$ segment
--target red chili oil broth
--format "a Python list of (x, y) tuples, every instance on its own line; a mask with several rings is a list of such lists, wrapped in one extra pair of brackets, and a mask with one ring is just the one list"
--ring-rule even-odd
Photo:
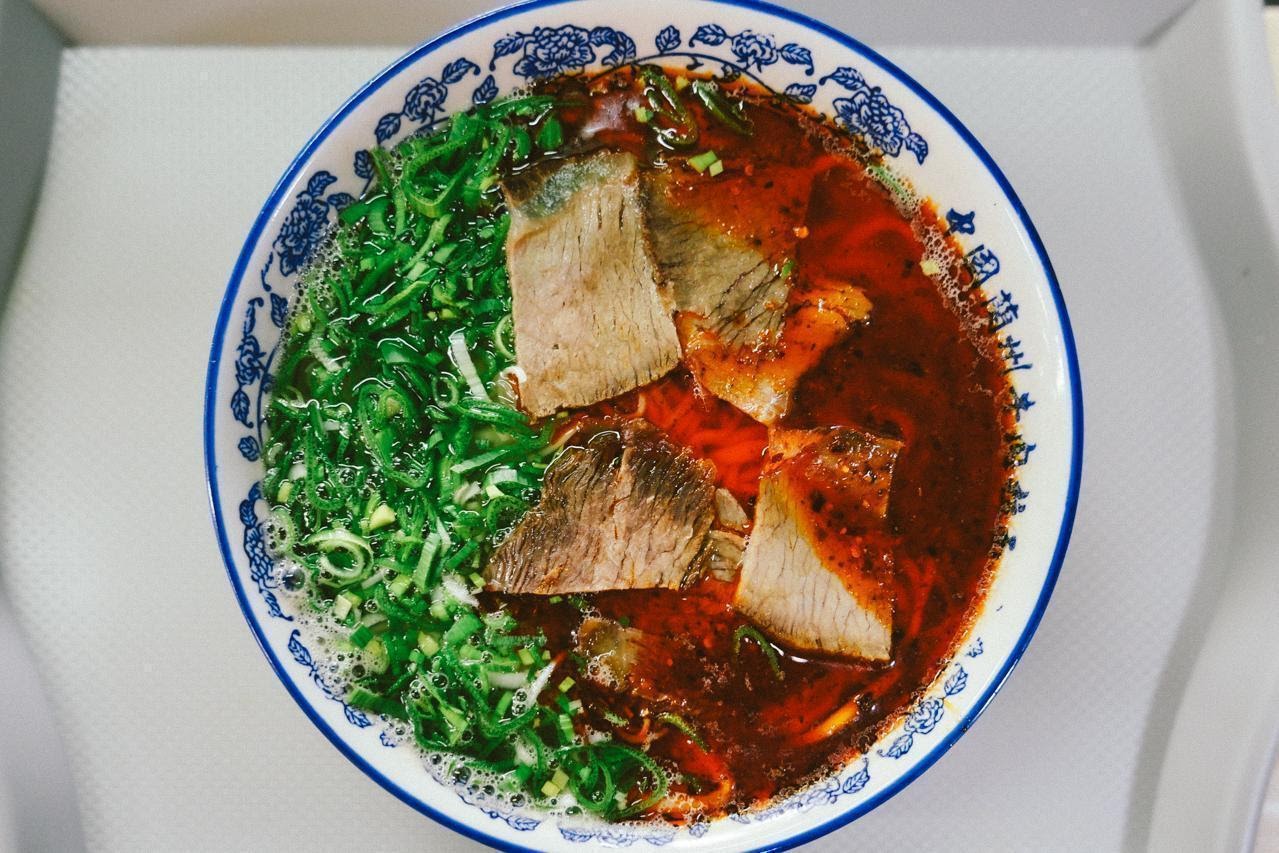
[[(647, 643), (634, 676), (647, 698), (594, 685), (577, 677), (591, 727), (648, 744), (648, 751), (679, 771), (672, 789), (691, 795), (696, 811), (709, 817), (750, 807), (806, 783), (864, 751), (945, 667), (982, 600), (1004, 526), (1009, 386), (989, 335), (981, 295), (965, 279), (958, 294), (946, 294), (920, 268), (924, 247), (920, 233), (940, 233), (934, 208), (925, 202), (912, 223), (902, 214), (889, 192), (866, 174), (872, 156), (801, 109), (738, 82), (729, 90), (748, 99), (753, 135), (733, 133), (695, 105), (701, 140), (688, 154), (714, 149), (725, 166), (720, 176), (698, 174), (654, 144), (652, 130), (634, 117), (643, 101), (631, 72), (622, 70), (588, 84), (572, 80), (554, 85), (570, 104), (559, 113), (569, 139), (631, 151), (646, 163), (664, 155), (665, 167), (677, 171), (683, 198), (732, 233), (796, 261), (796, 293), (816, 279), (860, 288), (873, 305), (870, 318), (811, 363), (782, 427), (852, 426), (901, 441), (886, 524), (860, 525), (856, 511), (824, 501), (827, 535), (819, 550), (883, 561), (893, 609), (892, 659), (884, 662), (823, 659), (777, 646), (781, 678), (753, 638), (733, 639), (745, 620), (731, 607), (735, 584), (707, 577), (684, 590), (615, 591), (567, 598), (511, 597), (506, 602), (524, 625), (547, 633), (552, 654), (570, 651), (585, 610), (644, 631)], [(716, 462), (719, 481), (751, 512), (766, 459), (766, 428), (700, 389), (681, 369), (658, 383), (582, 413), (646, 417), (695, 453)], [(825, 740), (804, 738), (848, 702), (856, 711), (851, 722)], [(707, 746), (705, 751), (676, 727), (657, 721), (664, 712), (687, 719)], [(801, 328), (791, 334), (790, 351), (804, 351)], [(607, 722), (603, 709), (630, 722), (622, 728)], [(677, 808), (663, 816), (677, 822), (692, 816)]]

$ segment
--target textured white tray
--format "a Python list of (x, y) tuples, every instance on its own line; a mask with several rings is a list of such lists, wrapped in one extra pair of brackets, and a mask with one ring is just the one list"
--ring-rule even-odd
[[(203, 491), (199, 431), (202, 380), (213, 318), (238, 247), (263, 198), (300, 144), (341, 100), (397, 53), (392, 49), (72, 49), (65, 53), (48, 174), (27, 249), (0, 328), (0, 572), (43, 673), (69, 754), (88, 845), (94, 849), (475, 849), (471, 844), (409, 810), (361, 775), (314, 730), (275, 680), (238, 612), (214, 544)], [(1072, 547), (1040, 632), (1000, 696), (952, 752), (901, 795), (813, 849), (1118, 850), (1146, 845), (1166, 742), (1225, 570), (1209, 529), (1230, 489), (1239, 401), (1229, 359), (1231, 327), (1214, 302), (1215, 255), (1200, 250), (1206, 235), (1187, 157), (1167, 76), (1178, 63), (1157, 43), (1152, 47), (993, 49), (876, 45), (949, 105), (991, 151), (1025, 201), (1055, 263), (1076, 332), (1083, 373), (1087, 425), (1084, 483)], [(1246, 152), (1211, 167), (1245, 185), (1251, 180)], [(1265, 80), (1222, 79), (1222, 97), (1231, 97)], [(1225, 3), (1201, 14), (1228, 17)]]

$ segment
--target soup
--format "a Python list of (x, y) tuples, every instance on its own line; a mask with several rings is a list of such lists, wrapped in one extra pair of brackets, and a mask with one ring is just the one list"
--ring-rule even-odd
[(548, 82), (533, 92), (452, 117), (442, 128), (369, 155), (376, 175), (309, 266), (290, 318), (270, 408), (264, 492), (272, 503), (273, 550), (288, 568), (315, 632), (325, 632), (352, 706), (383, 716), (390, 731), (419, 743), (438, 775), (448, 774), (513, 803), (619, 819), (699, 821), (758, 806), (836, 769), (868, 748), (944, 667), (975, 614), (1007, 533), (1009, 389), (984, 302), (934, 211), (867, 149), (794, 104), (744, 83), (680, 76), (650, 66)]

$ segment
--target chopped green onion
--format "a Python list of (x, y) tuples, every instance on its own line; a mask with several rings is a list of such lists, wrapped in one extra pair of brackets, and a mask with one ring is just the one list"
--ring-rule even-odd
[(380, 529), (393, 523), (396, 519), (396, 514), (394, 510), (385, 503), (380, 503), (369, 517), (368, 528), (370, 532)]
[(742, 624), (733, 633), (733, 654), (739, 657), (742, 640), (748, 637), (753, 640), (766, 657), (773, 672), (778, 680), (784, 680), (784, 674), (776, 653), (772, 645), (758, 629), (750, 625)]
[(705, 752), (708, 748), (706, 742), (691, 725), (682, 717), (677, 714), (671, 713), (663, 713), (658, 718), (659, 721), (667, 724), (678, 730)]
[(705, 172), (712, 164), (718, 161), (718, 157), (712, 149), (692, 156), (687, 159), (688, 164), (699, 173)]
[[(579, 808), (614, 819), (643, 812), (668, 786), (664, 771), (642, 752), (587, 738), (573, 729), (583, 701), (566, 694), (575, 682), (560, 671), (560, 691), (547, 691), (558, 668), (542, 635), (522, 636), (508, 613), (485, 613), (469, 584), (482, 585), (483, 566), (502, 537), (536, 499), (543, 473), (559, 448), (550, 441), (562, 417), (534, 425), (508, 392), (515, 369), (514, 328), (504, 248), (510, 220), (499, 184), (509, 166), (565, 147), (566, 131), (549, 95), (502, 100), (450, 118), (435, 132), (408, 136), (393, 148), (367, 152), (374, 176), (365, 195), (342, 209), (318, 263), (305, 267), (273, 375), (274, 387), (265, 425), (263, 493), (269, 504), (270, 543), (302, 569), (312, 604), (349, 631), (348, 705), (401, 720), (424, 749), (458, 753), (497, 773), (503, 788), (550, 796), (571, 792)], [(688, 147), (696, 143), (696, 126), (668, 81), (648, 83), (663, 110), (642, 106), (663, 145)]]
[(438, 640), (431, 635), (424, 632), (419, 631), (417, 638), (417, 646), (426, 657), (432, 657), (439, 651), (440, 647)]
[(466, 345), (464, 332), (459, 329), (449, 335), (449, 351), (471, 394), (476, 398), (488, 401), (489, 397), (482, 381), (479, 376)]
[(342, 621), (350, 613), (353, 606), (352, 599), (344, 594), (334, 598), (332, 612), (335, 618)]
[(563, 143), (563, 132), (561, 123), (555, 117), (551, 116), (544, 120), (536, 138), (537, 146), (543, 150), (555, 150), (561, 147)]
[(387, 592), (390, 597), (394, 598), (398, 598), (404, 595), (408, 590), (413, 581), (410, 575), (400, 575), (387, 585)]
[(373, 632), (366, 624), (360, 624), (352, 633), (350, 637), (351, 644), (363, 649), (373, 639)]
[(443, 644), (450, 647), (456, 647), (473, 635), (483, 627), (482, 621), (471, 612), (465, 612), (457, 620), (445, 633), (443, 637)]
[(380, 708), (383, 701), (383, 697), (361, 686), (357, 685), (351, 689), (346, 698), (347, 704), (365, 710), (376, 711)]

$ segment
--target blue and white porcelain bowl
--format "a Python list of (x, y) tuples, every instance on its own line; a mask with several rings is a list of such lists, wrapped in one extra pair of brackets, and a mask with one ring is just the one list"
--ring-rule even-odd
[[(208, 483), (215, 525), (235, 593), (273, 668), (307, 715), (349, 759), (402, 801), (458, 831), (500, 848), (591, 849), (602, 845), (710, 850), (786, 847), (819, 836), (868, 812), (926, 770), (969, 727), (1022, 654), (1047, 604), (1067, 544), (1079, 484), (1082, 424), (1078, 370), (1065, 308), (1047, 256), (1024, 208), (992, 159), (953, 114), (907, 75), (855, 39), (795, 13), (751, 0), (651, 0), (639, 5), (597, 0), (537, 0), (471, 21), (416, 48), (365, 85), (324, 124), (293, 161), (254, 222), (231, 277), (216, 325), (206, 391), (205, 433)], [(554, 74), (598, 70), (635, 60), (743, 74), (771, 89), (812, 105), (882, 152), (887, 163), (944, 212), (985, 295), (1016, 393), (1007, 401), (1016, 414), (1014, 515), (1005, 552), (982, 609), (956, 654), (919, 701), (869, 752), (830, 777), (762, 810), (685, 828), (605, 825), (577, 818), (516, 811), (433, 777), (417, 748), (386, 732), (379, 721), (345, 704), (291, 612), (295, 605), (265, 548), (260, 478), (263, 413), (285, 318), (302, 268), (342, 206), (369, 186), (372, 171), (366, 148), (394, 142), (451, 114)]]

